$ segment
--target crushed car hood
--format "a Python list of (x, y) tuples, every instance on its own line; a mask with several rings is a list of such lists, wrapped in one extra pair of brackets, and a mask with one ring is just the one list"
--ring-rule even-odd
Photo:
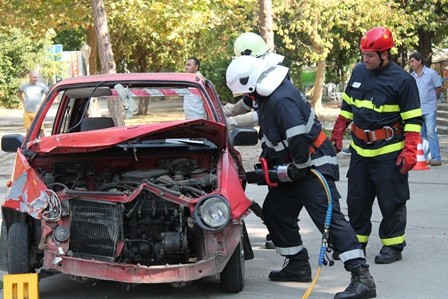
[(37, 153), (57, 154), (64, 153), (89, 152), (99, 151), (123, 142), (139, 139), (152, 140), (178, 138), (205, 138), (214, 143), (220, 149), (225, 147), (227, 135), (226, 127), (222, 124), (201, 119), (195, 120), (187, 120), (154, 124), (148, 124), (124, 127), (117, 127), (100, 130), (54, 135), (35, 140), (27, 144), (27, 149)]

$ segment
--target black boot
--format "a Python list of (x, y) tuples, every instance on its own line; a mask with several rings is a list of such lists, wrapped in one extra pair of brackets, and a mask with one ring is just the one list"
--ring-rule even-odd
[(380, 254), (375, 257), (375, 263), (378, 264), (388, 264), (393, 263), (402, 259), (401, 250), (396, 248), (385, 246), (384, 245), (380, 251)]
[(310, 264), (308, 260), (303, 260), (297, 261), (290, 259), (286, 259), (282, 270), (278, 271), (270, 271), (269, 278), (274, 281), (285, 281), (306, 282), (310, 282), (312, 281)]
[(337, 293), (334, 298), (337, 299), (359, 299), (376, 298), (376, 286), (372, 276), (369, 272), (369, 266), (365, 264), (359, 264), (354, 266), (346, 266), (345, 268), (352, 273), (351, 281), (348, 287), (342, 292)]
[(265, 248), (268, 249), (275, 249), (275, 246), (271, 238), (270, 234), (268, 234), (266, 235), (266, 239)]

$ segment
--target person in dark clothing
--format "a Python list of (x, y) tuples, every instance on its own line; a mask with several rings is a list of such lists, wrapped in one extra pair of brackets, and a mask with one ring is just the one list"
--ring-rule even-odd
[(352, 273), (352, 281), (345, 291), (336, 294), (334, 298), (376, 298), (376, 287), (366, 262), (362, 248), (353, 229), (340, 211), (339, 200), (340, 196), (336, 188), (335, 181), (339, 179), (339, 170), (335, 152), (331, 143), (322, 131), (322, 127), (304, 96), (286, 77), (289, 69), (280, 65), (272, 65), (250, 56), (242, 56), (233, 60), (226, 71), (227, 84), (234, 95), (245, 94), (258, 103), (257, 110), (260, 128), (260, 137), (262, 144), (262, 152), (260, 157), (264, 160), (272, 173), (276, 186), (271, 185), (263, 205), (264, 220), (278, 253), (286, 258), (285, 266), (279, 271), (272, 271), (268, 277), (274, 281), (289, 281), (308, 282), (312, 280), (308, 253), (302, 242), (297, 221), (300, 211), (305, 208), (319, 230), (323, 232), (328, 200), (325, 189), (317, 177), (310, 169), (318, 170), (326, 178), (333, 200), (333, 205), (330, 234), (334, 248), (338, 251), (346, 269)]
[(412, 169), (416, 163), (417, 148), (422, 121), (422, 112), (420, 106), (419, 93), (415, 79), (398, 65), (390, 61), (390, 50), (394, 45), (391, 32), (385, 27), (377, 27), (368, 31), (361, 39), (360, 46), (363, 62), (355, 66), (344, 93), (340, 114), (336, 120), (331, 139), (337, 151), (341, 151), (344, 132), (350, 123), (352, 140), (350, 145), (351, 157), (348, 173), (348, 191), (347, 200), (349, 220), (362, 246), (366, 248), (372, 228), (371, 219), (373, 202), (376, 196), (383, 217), (379, 230), (379, 235), (383, 244), (380, 254), (375, 257), (375, 264), (388, 264), (402, 259), (401, 252), (406, 245), (405, 238), (406, 216), (406, 202), (410, 196), (408, 180), (408, 171)]

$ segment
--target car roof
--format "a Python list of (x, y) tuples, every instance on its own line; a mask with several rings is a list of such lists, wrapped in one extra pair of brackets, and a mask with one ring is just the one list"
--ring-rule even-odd
[(79, 84), (92, 82), (113, 81), (156, 81), (170, 81), (179, 82), (177, 81), (189, 82), (195, 84), (202, 84), (201, 78), (195, 74), (191, 73), (158, 72), (156, 73), (127, 73), (105, 74), (87, 76), (83, 76), (65, 79), (59, 82), (52, 87), (57, 88), (61, 86), (75, 84)]

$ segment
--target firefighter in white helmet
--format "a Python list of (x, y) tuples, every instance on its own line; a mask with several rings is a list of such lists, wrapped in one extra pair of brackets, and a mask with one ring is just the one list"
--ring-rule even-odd
[[(244, 94), (259, 104), (257, 111), (259, 120), (262, 151), (260, 157), (269, 171), (268, 178), (255, 171), (250, 175), (256, 180), (249, 180), (249, 172), (247, 176), (249, 183), (267, 183), (270, 187), (263, 204), (264, 221), (275, 245), (278, 253), (286, 258), (287, 262), (281, 271), (270, 271), (269, 278), (274, 281), (286, 281), (311, 282), (311, 270), (308, 253), (302, 241), (297, 221), (300, 212), (304, 207), (319, 230), (323, 231), (328, 204), (326, 192), (330, 192), (333, 199), (332, 216), (330, 226), (330, 236), (333, 245), (345, 267), (352, 275), (350, 284), (346, 290), (335, 295), (337, 299), (356, 299), (376, 297), (376, 287), (360, 244), (353, 229), (340, 210), (339, 195), (335, 183), (339, 178), (339, 169), (335, 151), (330, 141), (322, 130), (322, 126), (302, 93), (287, 78), (288, 68), (278, 65), (271, 65), (265, 61), (248, 56), (241, 56), (231, 62), (226, 73), (226, 81), (233, 94)], [(318, 177), (312, 173), (317, 171), (325, 177), (328, 188), (323, 187)], [(269, 183), (267, 178), (275, 182), (275, 184)]]
[[(284, 56), (275, 53), (271, 50), (262, 37), (255, 33), (251, 32), (245, 32), (236, 39), (234, 43), (234, 52), (236, 57), (243, 56), (250, 56), (258, 58), (270, 65), (277, 65), (282, 63), (284, 59)], [(228, 103), (222, 107), (227, 119), (228, 130), (231, 130), (236, 127), (246, 127), (250, 128), (258, 125), (258, 117), (255, 111), (251, 111), (257, 108), (249, 97), (244, 97), (235, 104)]]

